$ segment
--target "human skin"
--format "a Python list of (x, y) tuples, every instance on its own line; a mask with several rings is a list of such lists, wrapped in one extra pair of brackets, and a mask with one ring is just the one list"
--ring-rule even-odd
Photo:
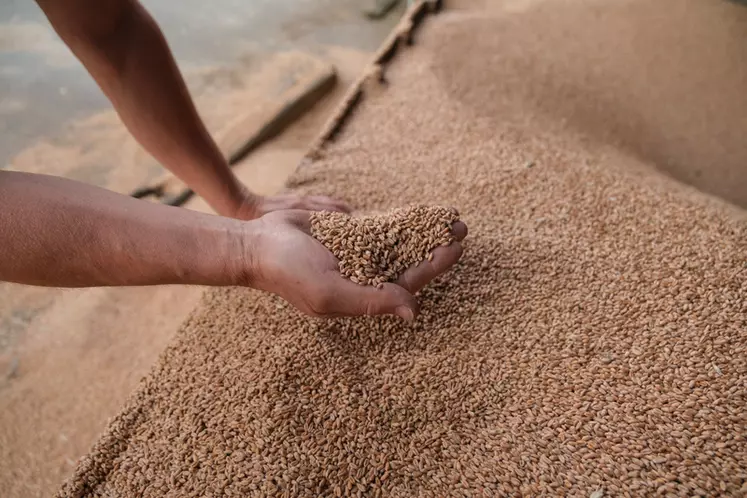
[(420, 311), (414, 293), (456, 263), (462, 252), (460, 241), (467, 234), (466, 226), (459, 221), (452, 226), (457, 241), (434, 250), (434, 258), (407, 270), (397, 283), (388, 283), (381, 289), (356, 284), (340, 276), (337, 259), (322, 244), (310, 235), (310, 210), (283, 210), (269, 213), (257, 219), (246, 221), (143, 201), (83, 183), (47, 175), (0, 171), (0, 280), (43, 286), (74, 287), (185, 284), (216, 286), (247, 286), (279, 295), (304, 313), (319, 317), (393, 314), (411, 322)]
[(250, 220), (277, 209), (299, 209), (348, 211), (349, 207), (343, 202), (322, 196), (302, 197), (291, 195), (265, 197), (254, 194), (238, 180), (200, 118), (162, 31), (143, 6), (134, 0), (37, 0), (56, 32), (91, 75), (110, 101), (128, 130), (144, 149), (197, 193), (220, 215)]
[(458, 241), (434, 251), (434, 258), (408, 270), (396, 283), (386, 284), (383, 289), (359, 286), (341, 277), (334, 256), (310, 235), (309, 210), (349, 211), (347, 204), (324, 196), (307, 197), (292, 195), (265, 197), (252, 194), (234, 175), (199, 117), (160, 29), (140, 4), (133, 0), (38, 0), (53, 27), (102, 88), (130, 132), (145, 149), (204, 198), (219, 215), (212, 215), (146, 202), (78, 182), (50, 176), (0, 171), (0, 280), (43, 286), (74, 287), (184, 284), (217, 286), (242, 285), (277, 294), (311, 316), (344, 316), (394, 314), (411, 321), (419, 312), (414, 293), (458, 261), (462, 251), (460, 241), (466, 234), (466, 226), (459, 221), (453, 228)]

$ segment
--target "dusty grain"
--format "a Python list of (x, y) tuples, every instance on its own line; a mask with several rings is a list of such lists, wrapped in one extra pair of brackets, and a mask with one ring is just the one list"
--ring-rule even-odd
[(311, 216), (311, 233), (337, 257), (341, 274), (357, 284), (378, 286), (395, 281), (410, 267), (432, 258), (431, 251), (442, 245), (449, 245), (454, 239), (451, 230), (452, 224), (458, 220), (458, 213), (452, 208), (433, 206), (409, 206), (404, 208), (396, 208), (387, 213), (356, 216), (333, 212), (314, 212)]

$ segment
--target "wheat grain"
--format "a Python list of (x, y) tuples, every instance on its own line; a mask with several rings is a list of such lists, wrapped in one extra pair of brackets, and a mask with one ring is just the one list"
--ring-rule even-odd
[(366, 285), (380, 286), (387, 282), (396, 281), (407, 269), (433, 257), (431, 251), (437, 247), (449, 245), (454, 239), (451, 229), (452, 224), (458, 220), (458, 214), (453, 208), (416, 205), (394, 209), (387, 213), (355, 217), (342, 213), (321, 211), (311, 213), (311, 233), (337, 257), (341, 274), (355, 283)]
[[(220, 289), (209, 293), (139, 390), (77, 470), (62, 495), (159, 496), (430, 496), (746, 496), (747, 490), (747, 224), (733, 207), (662, 176), (626, 150), (580, 137), (535, 110), (536, 88), (526, 92), (538, 59), (552, 61), (560, 46), (586, 50), (601, 64), (611, 54), (595, 52), (597, 44), (574, 42), (590, 29), (608, 33), (609, 40), (657, 39), (667, 29), (677, 41), (687, 37), (681, 26), (710, 26), (707, 33), (725, 44), (723, 22), (736, 14), (721, 2), (596, 2), (580, 15), (574, 2), (547, 2), (509, 17), (466, 12), (424, 25), (416, 46), (387, 68), (389, 87), (374, 98), (364, 99), (333, 145), (303, 173), (318, 180), (299, 188), (301, 194), (325, 194), (351, 199), (364, 213), (382, 209), (381, 218), (316, 214), (317, 233), (339, 257), (341, 274), (365, 282), (394, 278), (407, 263), (421, 261), (445, 234), (432, 208), (442, 203), (457, 206), (470, 231), (463, 260), (419, 295), (422, 312), (414, 327), (390, 317), (326, 320), (308, 319), (279, 298), (243, 289)], [(428, 207), (416, 222), (383, 223), (404, 200)], [(418, 251), (392, 249), (408, 226), (417, 226)], [(727, 77), (744, 58), (733, 58), (730, 66), (698, 72), (698, 81)], [(662, 65), (680, 45), (647, 45)], [(622, 86), (649, 81), (653, 68), (640, 74), (626, 73)], [(475, 63), (470, 51), (477, 43), (492, 65)], [(719, 53), (699, 42), (686, 48), (702, 47), (707, 60)], [(562, 85), (551, 97), (564, 98), (573, 89)], [(743, 53), (743, 44), (727, 44), (728, 53)], [(675, 66), (674, 78), (685, 78), (689, 71)], [(557, 71), (575, 60), (561, 59), (552, 68)], [(655, 111), (670, 117), (673, 110), (663, 105)], [(538, 80), (552, 86), (554, 74)], [(594, 23), (569, 22), (579, 16)]]

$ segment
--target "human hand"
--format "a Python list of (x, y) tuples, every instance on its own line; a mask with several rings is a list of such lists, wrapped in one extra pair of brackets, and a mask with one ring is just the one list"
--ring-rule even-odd
[(358, 285), (340, 275), (337, 258), (310, 234), (310, 212), (305, 210), (286, 210), (272, 212), (250, 223), (252, 232), (251, 237), (255, 242), (250, 257), (247, 285), (278, 295), (306, 314), (318, 317), (331, 317), (392, 314), (412, 322), (419, 313), (419, 306), (413, 294), (454, 265), (462, 255), (461, 241), (467, 235), (467, 226), (461, 222), (456, 222), (452, 229), (457, 240), (434, 250), (432, 261), (425, 261), (407, 270), (396, 283), (385, 283), (382, 288)]
[(350, 213), (351, 209), (345, 202), (325, 196), (306, 196), (294, 194), (284, 194), (272, 196), (263, 196), (245, 191), (238, 206), (231, 215), (231, 217), (244, 220), (251, 220), (260, 218), (266, 214), (276, 211), (284, 210), (335, 211)]

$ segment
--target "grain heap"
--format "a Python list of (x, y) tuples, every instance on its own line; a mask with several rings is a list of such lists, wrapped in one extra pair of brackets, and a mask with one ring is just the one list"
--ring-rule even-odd
[[(421, 315), (412, 327), (390, 317), (331, 320), (308, 319), (274, 296), (240, 289), (210, 291), (150, 374), (61, 491), (60, 496), (445, 496), (744, 496), (747, 492), (747, 223), (744, 211), (659, 173), (654, 158), (669, 158), (657, 130), (679, 130), (673, 140), (708, 158), (710, 125), (682, 118), (719, 109), (716, 125), (743, 131), (745, 94), (741, 80), (747, 66), (747, 10), (724, 1), (573, 1), (499, 2), (515, 6), (510, 12), (445, 11), (419, 28), (415, 45), (392, 59), (383, 91), (363, 99), (323, 157), (308, 166), (298, 192), (343, 197), (363, 212), (384, 211), (406, 203), (456, 206), (469, 230), (463, 258), (452, 270), (420, 291)], [(653, 85), (662, 70), (671, 84), (696, 80), (713, 102), (697, 103)], [(647, 48), (631, 58), (623, 79), (606, 77), (603, 69), (616, 60), (620, 38)], [(621, 146), (600, 133), (599, 116), (607, 116), (625, 130), (642, 134), (642, 147)], [(578, 93), (594, 101), (576, 100), (578, 114), (553, 114), (547, 105)], [(621, 117), (657, 116), (657, 127), (631, 126)], [(646, 106), (624, 94), (631, 87), (648, 89)]]
[(319, 212), (311, 213), (311, 233), (337, 257), (341, 274), (355, 283), (378, 286), (395, 281), (406, 269), (432, 257), (431, 251), (440, 246), (448, 246), (454, 239), (451, 230), (452, 223), (458, 220), (458, 214), (453, 208), (414, 205), (403, 208), (396, 208), (387, 213), (353, 217), (343, 213)]

